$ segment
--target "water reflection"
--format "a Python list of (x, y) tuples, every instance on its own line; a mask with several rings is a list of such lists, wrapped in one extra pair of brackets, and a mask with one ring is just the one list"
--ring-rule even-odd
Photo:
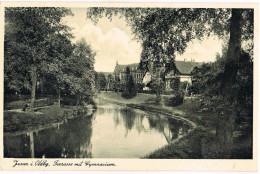
[(9, 134), (4, 136), (4, 157), (35, 158), (119, 158), (137, 158), (145, 155), (157, 149), (184, 134), (189, 130), (189, 126), (183, 122), (178, 120), (133, 109), (111, 104), (99, 102), (97, 111), (93, 115), (64, 121), (62, 124), (58, 124), (53, 127), (19, 134), (20, 133)]
[(37, 158), (43, 158), (41, 157), (50, 158), (88, 158), (92, 157), (91, 154), (91, 144), (92, 128), (92, 124), (93, 116), (89, 116), (85, 118), (79, 118), (65, 121), (63, 124), (57, 124), (57, 127), (50, 128), (37, 131), (33, 131), (26, 134), (16, 135), (17, 134), (12, 135), (4, 136), (4, 151), (5, 157), (17, 157), (30, 158), (28, 157)]

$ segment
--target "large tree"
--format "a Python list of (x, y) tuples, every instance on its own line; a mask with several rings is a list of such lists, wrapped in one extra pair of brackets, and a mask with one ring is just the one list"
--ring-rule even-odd
[(89, 44), (83, 39), (80, 39), (75, 45), (75, 49), (74, 49), (72, 54), (67, 60), (66, 58), (65, 71), (66, 73), (64, 79), (65, 83), (69, 86), (69, 90), (70, 94), (76, 97), (77, 101), (77, 106), (79, 106), (84, 101), (89, 100), (93, 96), (94, 80), (95, 75), (94, 66), (94, 61), (95, 53), (91, 48)]
[(5, 13), (5, 18), (6, 26), (5, 41), (5, 61), (14, 60), (15, 68), (19, 63), (22, 68), (22, 70), (26, 75), (30, 81), (31, 100), (30, 109), (32, 112), (34, 106), (36, 85), (38, 77), (44, 66), (55, 59), (50, 53), (50, 49), (52, 49), (57, 37), (61, 34), (66, 34), (70, 28), (62, 24), (61, 19), (67, 15), (71, 14), (71, 10), (64, 8), (49, 8), (41, 7), (43, 8), (30, 7), (26, 8), (22, 7), (18, 7), (16, 8), (6, 8)]
[[(236, 115), (236, 107), (233, 102), (236, 98), (237, 93), (233, 90), (232, 85), (235, 81), (238, 70), (238, 65), (240, 61), (242, 42), (243, 41), (253, 40), (253, 30), (254, 26), (253, 21), (254, 12), (253, 9), (226, 9), (220, 8), (216, 9), (210, 8), (198, 9), (200, 8), (90, 8), (87, 12), (87, 17), (91, 18), (95, 22), (104, 15), (111, 19), (113, 15), (121, 14), (119, 15), (124, 16), (136, 37), (141, 43), (143, 48), (141, 55), (141, 65), (147, 68), (150, 61), (154, 62), (156, 66), (161, 66), (175, 59), (175, 54), (177, 53), (182, 54), (185, 50), (188, 42), (195, 38), (201, 39), (204, 36), (208, 36), (212, 34), (216, 34), (224, 39), (227, 38), (228, 44), (228, 49), (225, 64), (224, 74), (222, 78), (219, 96), (222, 96), (223, 101), (227, 106), (231, 105), (233, 110), (225, 110), (224, 115), (223, 113), (218, 121), (226, 123), (217, 128), (220, 142), (223, 142), (225, 147), (232, 147), (233, 140), (234, 118)], [(250, 51), (252, 52), (253, 43), (251, 44)]]
[(54, 89), (56, 89), (58, 97), (58, 106), (60, 106), (60, 102), (61, 98), (60, 94), (62, 89), (64, 89), (65, 85), (66, 70), (65, 65), (66, 67), (66, 59), (68, 59), (72, 54), (74, 47), (71, 42), (70, 40), (72, 36), (69, 32), (65, 33), (63, 32), (62, 34), (58, 33), (52, 36), (53, 41), (51, 42), (51, 46), (48, 50), (48, 55), (54, 58), (49, 62), (44, 62), (44, 66), (42, 66), (41, 77), (44, 77), (47, 73), (47, 75), (51, 75), (55, 80), (54, 84), (53, 82)]

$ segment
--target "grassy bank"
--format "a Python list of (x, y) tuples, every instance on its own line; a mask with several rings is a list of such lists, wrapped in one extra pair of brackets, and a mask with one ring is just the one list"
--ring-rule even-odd
[[(5, 102), (4, 108), (5, 110), (18, 109), (22, 109), (26, 104), (30, 104), (30, 99), (23, 99), (25, 100), (21, 100), (9, 102)], [(34, 107), (38, 107), (49, 106), (54, 104), (54, 99), (52, 98), (39, 98), (41, 99), (36, 99), (34, 105)]]
[(56, 104), (49, 106), (34, 110), (38, 112), (31, 113), (29, 112), (20, 112), (4, 111), (4, 131), (7, 132), (13, 132), (18, 131), (25, 130), (30, 128), (31, 129), (37, 128), (43, 126), (54, 123), (58, 123), (65, 119), (68, 119), (78, 117), (84, 115), (75, 105), (75, 107), (69, 106), (71, 107), (58, 107)]
[[(156, 97), (155, 95), (147, 94), (139, 94), (134, 98), (130, 99), (130, 100), (122, 98), (120, 93), (108, 92), (100, 93), (99, 97), (112, 101), (125, 104), (130, 107), (163, 114), (168, 116), (170, 115), (174, 117), (181, 117), (192, 122), (198, 126), (194, 126), (194, 130), (190, 132), (187, 136), (185, 136), (178, 141), (167, 145), (164, 147), (159, 149), (144, 157), (145, 158), (158, 158), (181, 159), (201, 159), (207, 158), (211, 159), (218, 158), (223, 158), (223, 152), (220, 145), (216, 140), (215, 133), (215, 129), (217, 121), (217, 115), (213, 114), (209, 111), (201, 111), (201, 107), (198, 100), (192, 99), (185, 100), (183, 104), (176, 107), (169, 107), (165, 102), (161, 105), (156, 105), (154, 101)], [(234, 146), (230, 153), (228, 158), (241, 159), (248, 159), (252, 158), (252, 150), (251, 141), (252, 135), (248, 134), (245, 134), (241, 136), (239, 132), (247, 132), (241, 129), (244, 129), (242, 128), (237, 129), (234, 133)], [(163, 102), (168, 101), (164, 98), (168, 96), (162, 96)]]
[(121, 92), (113, 92), (109, 91), (107, 92), (101, 92), (97, 95), (100, 97), (106, 99), (110, 99), (108, 100), (114, 101), (125, 104), (139, 104), (144, 103), (150, 99), (155, 99), (155, 96), (150, 94), (140, 94), (138, 93), (136, 97), (129, 99), (125, 99), (121, 97)]

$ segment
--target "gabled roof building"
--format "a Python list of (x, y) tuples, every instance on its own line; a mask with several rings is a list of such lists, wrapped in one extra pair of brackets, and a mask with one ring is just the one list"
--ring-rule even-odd
[(186, 81), (191, 84), (192, 83), (191, 78), (191, 72), (195, 66), (198, 66), (202, 64), (203, 63), (191, 61), (175, 61), (176, 69), (176, 71), (173, 70), (168, 72), (165, 77), (165, 89), (167, 90), (171, 90), (171, 84), (173, 79), (175, 78), (179, 78), (181, 82), (185, 82)]
[[(126, 69), (128, 67), (130, 68), (130, 72), (133, 77), (136, 84), (144, 83), (145, 87), (144, 86), (144, 90), (148, 90), (150, 89), (148, 84), (151, 82), (154, 73), (153, 62), (152, 64), (151, 62), (148, 70), (143, 70), (139, 68), (139, 63), (130, 64), (126, 65), (119, 65), (117, 61), (114, 71), (114, 74), (115, 78), (119, 79), (121, 84), (125, 83)], [(191, 72), (195, 66), (198, 66), (202, 64), (197, 62), (191, 61), (175, 61), (173, 65), (170, 65), (169, 69), (165, 75), (165, 89), (167, 90), (171, 90), (171, 84), (173, 79), (176, 78), (180, 78), (180, 81), (183, 82), (188, 81), (186, 82), (191, 83)]]

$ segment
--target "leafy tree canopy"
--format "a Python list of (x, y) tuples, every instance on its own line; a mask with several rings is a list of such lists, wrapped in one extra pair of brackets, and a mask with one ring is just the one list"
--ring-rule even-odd
[[(87, 9), (87, 17), (97, 23), (99, 19), (104, 16), (112, 19), (113, 15), (120, 15), (120, 17), (124, 17), (131, 28), (137, 40), (141, 42), (143, 48), (141, 55), (141, 62), (145, 62), (148, 60), (152, 60), (158, 64), (165, 63), (174, 58), (176, 53), (182, 54), (184, 52), (188, 42), (195, 38), (201, 39), (204, 36), (208, 36), (212, 34), (216, 34), (223, 39), (228, 38), (231, 15), (231, 9), (220, 8), (216, 9), (212, 8), (142, 8), (111, 8), (96, 7)], [(253, 9), (243, 9), (243, 40), (248, 40), (253, 38)], [(146, 66), (146, 63), (143, 64)]]
[[(31, 83), (32, 67), (35, 67), (35, 71), (34, 76), (37, 76), (43, 72), (52, 71), (57, 68), (52, 66), (58, 66), (57, 62), (70, 53), (70, 42), (71, 34), (69, 33), (70, 29), (68, 26), (62, 24), (61, 19), (67, 15), (73, 15), (69, 9), (61, 8), (50, 8), (20, 7), (18, 8), (6, 8), (5, 11), (5, 62), (5, 76), (7, 81), (6, 87), (13, 88), (18, 91), (22, 88), (31, 89)], [(29, 84), (23, 86), (21, 84)]]
[(66, 58), (65, 71), (66, 73), (64, 78), (66, 83), (69, 87), (70, 94), (82, 98), (93, 95), (94, 78), (95, 74), (94, 67), (94, 61), (95, 53), (91, 48), (89, 44), (83, 39), (81, 39), (75, 44), (75, 48), (73, 51), (72, 55), (67, 59)]

